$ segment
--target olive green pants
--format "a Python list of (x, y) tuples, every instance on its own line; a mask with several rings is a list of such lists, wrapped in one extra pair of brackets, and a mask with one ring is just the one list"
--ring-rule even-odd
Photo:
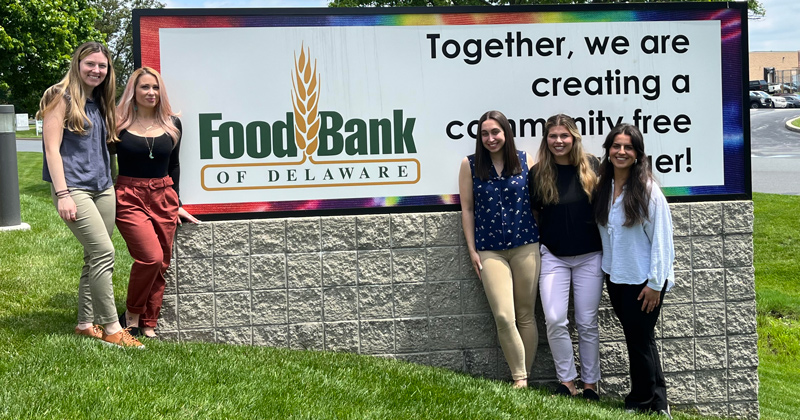
[[(117, 320), (117, 313), (114, 297), (112, 279), (115, 252), (111, 239), (114, 226), (116, 210), (116, 199), (113, 187), (103, 191), (72, 190), (71, 195), (77, 207), (77, 221), (65, 223), (84, 248), (84, 261), (79, 282), (78, 301), (78, 323), (108, 324)], [(56, 207), (58, 200), (51, 185), (51, 196)]]

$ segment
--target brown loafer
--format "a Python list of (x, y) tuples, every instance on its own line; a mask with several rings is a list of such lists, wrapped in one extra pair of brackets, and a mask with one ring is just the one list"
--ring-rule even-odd
[(113, 345), (124, 348), (133, 348), (144, 349), (145, 347), (142, 343), (130, 334), (129, 329), (126, 328), (121, 330), (114, 334), (109, 335), (104, 332), (103, 331), (102, 340), (104, 344)]
[(81, 329), (76, 326), (74, 331), (76, 335), (92, 337), (98, 339), (102, 339), (103, 335), (103, 332), (99, 325), (93, 325), (90, 327), (85, 329)]

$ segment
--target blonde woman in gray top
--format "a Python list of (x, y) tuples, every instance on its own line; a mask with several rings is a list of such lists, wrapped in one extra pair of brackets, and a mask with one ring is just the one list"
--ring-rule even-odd
[(79, 283), (78, 302), (78, 323), (75, 329), (75, 334), (99, 339), (110, 345), (143, 348), (142, 344), (121, 327), (117, 318), (112, 282), (114, 263), (114, 249), (111, 239), (115, 217), (115, 198), (110, 169), (110, 157), (107, 144), (118, 141), (115, 134), (115, 82), (111, 56), (107, 48), (98, 42), (88, 42), (78, 47), (72, 57), (69, 70), (62, 80), (46, 90), (41, 100), (37, 118), (43, 119), (43, 179), (51, 184), (51, 195), (59, 215), (84, 248), (84, 262)]

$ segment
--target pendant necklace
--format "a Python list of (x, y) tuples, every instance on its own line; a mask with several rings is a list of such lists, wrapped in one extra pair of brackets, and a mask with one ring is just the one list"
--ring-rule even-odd
[(153, 152), (152, 154), (154, 144), (155, 142), (155, 137), (151, 138), (152, 142), (148, 142), (148, 139), (145, 135), (144, 140), (145, 138), (145, 142), (149, 150), (149, 157), (150, 159), (154, 159)]
[(143, 125), (141, 121), (137, 118), (137, 120), (136, 120), (144, 131), (143, 135), (144, 139), (149, 151), (149, 157), (150, 159), (154, 159), (153, 153), (152, 153), (155, 142), (155, 137), (151, 138), (152, 142), (148, 141), (148, 137), (146, 135), (148, 131), (152, 128), (154, 124), (152, 124), (146, 128)]

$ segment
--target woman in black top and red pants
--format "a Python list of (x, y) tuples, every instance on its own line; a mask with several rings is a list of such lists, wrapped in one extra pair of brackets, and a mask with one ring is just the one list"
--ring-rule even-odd
[(118, 158), (119, 172), (116, 182), (116, 225), (126, 242), (134, 262), (131, 269), (125, 313), (120, 318), (120, 324), (131, 328), (132, 333), (156, 339), (155, 329), (162, 304), (165, 282), (164, 275), (170, 263), (175, 230), (182, 218), (193, 223), (200, 222), (182, 208), (178, 197), (180, 169), (179, 160), (179, 150), (181, 135), (181, 124), (176, 114), (172, 112), (160, 73), (144, 66), (133, 73), (119, 102), (117, 128), (120, 141), (116, 148)]

